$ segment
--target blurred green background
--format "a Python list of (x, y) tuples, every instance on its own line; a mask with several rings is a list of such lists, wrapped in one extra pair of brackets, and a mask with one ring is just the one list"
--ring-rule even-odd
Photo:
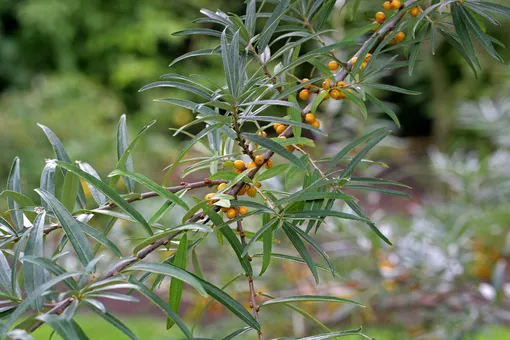
[[(414, 292), (382, 274), (384, 267), (397, 267), (422, 284), (420, 290), (425, 294), (444, 284), (460, 282), (476, 289), (485, 284), (503, 291), (499, 301), (487, 300), (480, 309), (469, 330), (478, 330), (488, 324), (508, 324), (508, 320), (484, 317), (486, 313), (497, 313), (485, 307), (501, 302), (508, 307), (508, 272), (497, 272), (495, 263), (509, 255), (505, 237), (510, 227), (508, 178), (510, 113), (510, 68), (491, 59), (480, 51), (483, 68), (476, 76), (449, 45), (438, 39), (435, 56), (431, 56), (429, 43), (425, 43), (413, 76), (409, 77), (407, 70), (396, 70), (383, 76), (383, 82), (422, 92), (419, 97), (380, 93), (379, 97), (395, 109), (403, 126), (371, 156), (391, 166), (389, 170), (372, 167), (364, 169), (367, 174), (401, 181), (413, 187), (413, 199), (384, 199), (371, 195), (364, 197), (364, 205), (395, 242), (395, 248), (375, 252), (371, 233), (346, 224), (326, 229), (323, 243), (338, 239), (339, 243), (329, 244), (329, 250), (345, 280), (337, 287), (369, 301), (387, 296), (411, 296)], [(32, 189), (37, 187), (45, 158), (53, 158), (53, 152), (37, 122), (50, 127), (61, 139), (72, 158), (90, 163), (104, 178), (116, 164), (115, 133), (119, 117), (126, 112), (131, 137), (151, 119), (158, 120), (134, 151), (135, 169), (160, 182), (163, 170), (181, 150), (182, 137), (173, 137), (169, 128), (177, 128), (192, 120), (194, 115), (189, 111), (153, 101), (157, 98), (182, 96), (174, 90), (154, 90), (139, 93), (138, 89), (166, 73), (199, 73), (222, 83), (223, 72), (220, 58), (191, 58), (169, 69), (167, 65), (178, 56), (193, 49), (215, 46), (217, 42), (201, 36), (173, 37), (172, 32), (190, 27), (202, 7), (243, 14), (244, 1), (172, 1), (30, 0), (18, 1), (0, 0), (0, 183), (5, 183), (13, 158), (18, 155), (21, 160), (22, 188), (25, 194), (35, 197)], [(363, 313), (350, 311), (330, 321), (335, 329), (368, 324), (391, 326), (379, 339), (405, 339), (438, 329), (437, 325), (446, 319), (444, 311), (420, 312), (409, 320), (399, 319), (399, 312), (406, 314), (406, 308), (395, 313), (378, 312), (374, 302), (374, 309)], [(392, 125), (390, 121), (373, 107), (369, 121), (362, 121), (347, 105), (334, 103), (324, 109), (323, 118), (330, 137), (327, 144), (321, 144), (315, 154), (334, 154), (347, 141), (382, 124)], [(361, 1), (359, 11), (353, 16), (349, 7), (343, 12), (335, 11), (330, 24), (334, 28), (333, 39), (340, 39), (352, 29), (368, 24), (382, 1)], [(439, 275), (434, 264), (437, 258), (425, 258), (433, 246), (442, 259), (458, 258), (464, 271), (453, 279)], [(217, 254), (217, 258), (206, 258), (206, 272), (214, 273), (220, 262), (227, 273), (217, 281), (223, 283), (238, 272), (233, 263), (224, 262), (232, 254)], [(279, 321), (267, 327), (278, 330), (279, 323), (299, 334), (301, 319), (287, 318), (276, 312), (266, 319)], [(510, 46), (510, 20), (501, 20), (502, 27), (487, 26), (488, 33)], [(166, 333), (148, 334), (157, 327), (147, 322), (137, 322), (135, 327), (141, 339), (161, 339)], [(444, 340), (464, 326), (454, 312), (445, 312), (453, 319), (436, 338)], [(210, 323), (229, 315), (225, 311), (209, 310), (205, 319), (215, 330), (201, 329), (209, 337), (221, 329)], [(310, 279), (304, 268), (282, 267), (291, 283)], [(489, 328), (493, 334), (482, 339), (510, 339), (508, 327)], [(195, 317), (196, 296), (188, 296), (188, 320)], [(261, 286), (268, 290), (285, 288), (286, 283), (261, 282)], [(498, 49), (504, 60), (510, 61), (510, 49)], [(338, 56), (346, 60), (354, 50), (339, 51)], [(126, 318), (137, 318), (139, 313), (134, 306)], [(410, 244), (424, 248), (423, 253), (407, 248)], [(96, 321), (85, 317), (83, 323), (95, 325)], [(370, 333), (370, 325), (365, 332), (376, 337), (379, 328)], [(159, 206), (148, 204), (145, 209), (153, 211)], [(0, 202), (1, 212), (6, 210), (5, 202)], [(504, 277), (496, 282), (495, 274)], [(219, 246), (211, 242), (210, 250)], [(498, 258), (488, 257), (495, 251)], [(175, 173), (174, 182), (181, 181)], [(455, 245), (460, 251), (450, 251)], [(367, 289), (371, 285), (381, 290)], [(327, 287), (336, 287), (332, 281)]]

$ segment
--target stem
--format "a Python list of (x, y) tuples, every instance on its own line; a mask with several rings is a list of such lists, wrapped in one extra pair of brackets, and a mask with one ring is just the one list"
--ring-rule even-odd
[[(250, 293), (250, 306), (253, 310), (253, 314), (258, 323), (259, 321), (259, 317), (258, 313), (260, 308), (257, 304), (256, 297), (257, 295), (255, 291), (254, 284), (252, 276), (248, 276), (248, 280)], [(247, 245), (246, 239), (241, 220), (237, 221), (237, 231), (239, 232), (241, 241), (244, 249)], [(258, 333), (259, 340), (264, 340), (264, 338), (261, 330), (259, 330)], [(252, 258), (249, 255), (248, 258), (251, 261)]]
[(252, 151), (250, 149), (244, 138), (242, 137), (241, 132), (239, 121), (238, 108), (234, 105), (232, 110), (232, 114), (234, 119), (233, 126), (235, 132), (236, 132), (238, 144), (242, 149), (244, 154), (248, 155), (252, 160), (254, 160), (254, 156)]
[[(68, 297), (57, 304), (51, 309), (46, 313), (50, 314), (60, 314), (74, 301), (74, 297)], [(42, 325), (44, 324), (44, 322), (40, 320), (38, 320), (30, 327), (29, 332), (30, 333), (34, 331)]]

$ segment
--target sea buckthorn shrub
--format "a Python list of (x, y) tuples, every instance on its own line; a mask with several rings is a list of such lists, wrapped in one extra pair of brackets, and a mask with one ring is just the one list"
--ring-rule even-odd
[[(392, 244), (364, 211), (356, 197), (346, 193), (357, 190), (397, 193), (380, 187), (399, 184), (385, 179), (354, 176), (355, 171), (372, 149), (392, 132), (387, 127), (379, 128), (351, 141), (332, 157), (314, 159), (310, 152), (328, 132), (320, 112), (328, 102), (345, 101), (363, 118), (369, 114), (367, 103), (377, 106), (399, 126), (398, 118), (391, 108), (371, 93), (374, 89), (396, 92), (403, 95), (419, 95), (416, 91), (378, 82), (382, 73), (397, 68), (407, 68), (411, 76), (425, 44), (435, 50), (437, 39), (443, 39), (455, 48), (475, 72), (481, 67), (476, 53), (482, 50), (501, 62), (494, 45), (499, 43), (485, 33), (484, 23), (497, 24), (496, 16), (510, 17), (510, 9), (496, 3), (476, 1), (378, 1), (371, 14), (355, 33), (342, 40), (329, 43), (331, 32), (325, 28), (336, 2), (332, 0), (294, 1), (288, 0), (259, 2), (248, 0), (244, 16), (203, 9), (197, 27), (174, 33), (179, 36), (203, 34), (218, 39), (213, 48), (190, 51), (172, 62), (171, 67), (188, 58), (222, 58), (225, 80), (218, 84), (195, 70), (189, 75), (171, 73), (141, 89), (170, 88), (170, 97), (158, 101), (192, 110), (196, 118), (175, 132), (190, 135), (190, 140), (167, 168), (160, 184), (135, 171), (136, 160), (131, 154), (138, 141), (155, 122), (150, 122), (132, 139), (128, 139), (125, 115), (120, 118), (117, 133), (117, 165), (106, 178), (101, 178), (91, 164), (74, 160), (67, 154), (63, 142), (45, 125), (40, 124), (55, 152), (55, 159), (48, 159), (43, 167), (39, 188), (34, 189), (41, 199), (34, 201), (23, 192), (19, 158), (14, 159), (6, 189), (1, 196), (8, 201), (9, 211), (0, 218), (0, 298), (2, 303), (0, 333), (3, 338), (28, 339), (45, 323), (64, 339), (88, 338), (74, 318), (86, 306), (131, 338), (137, 336), (105, 307), (104, 300), (112, 299), (134, 304), (133, 292), (144, 295), (168, 316), (167, 328), (177, 327), (188, 340), (197, 335), (181, 317), (180, 309), (183, 290), (193, 290), (218, 302), (242, 325), (236, 330), (224, 329), (225, 340), (241, 336), (261, 339), (273, 337), (266, 332), (262, 316), (263, 309), (279, 303), (311, 320), (319, 330), (305, 339), (327, 339), (347, 335), (367, 336), (359, 330), (330, 329), (319, 320), (295, 305), (301, 302), (337, 304), (350, 304), (355, 308), (362, 308), (362, 303), (341, 296), (319, 295), (272, 296), (257, 290), (257, 278), (266, 274), (275, 258), (300, 263), (308, 269), (318, 285), (323, 274), (337, 276), (333, 262), (315, 239), (329, 220), (348, 220), (370, 230), (382, 243)], [(245, 279), (248, 293), (244, 296), (231, 297), (227, 287), (211, 280), (201, 271), (196, 250), (211, 236), (230, 248), (242, 273), (235, 280)], [(114, 235), (117, 220), (130, 221), (142, 234), (128, 253)], [(164, 203), (150, 215), (140, 212), (134, 202), (160, 197)], [(275, 177), (284, 183), (299, 181), (299, 187), (290, 192), (275, 189), (266, 183)], [(183, 180), (192, 173), (207, 173), (202, 181), (169, 183), (179, 171)], [(154, 290), (165, 277), (170, 277), (167, 298), (163, 299)], [(276, 237), (285, 243), (293, 255), (278, 254), (272, 249)], [(159, 223), (170, 210), (180, 210), (183, 218), (174, 218), (172, 226)], [(191, 158), (188, 153), (200, 142), (207, 152), (205, 157)], [(151, 255), (165, 247), (172, 252), (159, 262)], [(193, 196), (193, 190), (210, 187), (210, 192), (202, 198)], [(356, 11), (359, 1), (347, 2), (343, 9)], [(196, 125), (204, 127), (195, 136), (185, 130)], [(195, 100), (181, 99), (176, 91), (188, 92)], [(303, 53), (301, 47), (314, 42), (314, 48)], [(99, 227), (96, 221), (107, 216), (107, 222)], [(337, 209), (339, 204), (345, 205), (349, 210)], [(252, 253), (260, 245), (262, 254)], [(136, 191), (137, 184), (148, 191)], [(257, 228), (245, 228), (248, 222)], [(190, 160), (195, 163), (182, 169)]]

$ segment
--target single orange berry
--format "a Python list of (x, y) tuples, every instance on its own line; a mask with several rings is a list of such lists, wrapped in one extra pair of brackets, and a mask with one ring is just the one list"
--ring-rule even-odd
[(405, 40), (406, 36), (405, 33), (401, 32), (399, 32), (395, 35), (394, 39), (398, 42), (397, 43), (402, 41)]
[(215, 194), (213, 193), (209, 193), (205, 196), (205, 200), (209, 201), (213, 198)]
[(265, 161), (264, 157), (261, 155), (257, 155), (254, 160), (255, 164), (258, 165), (262, 165)]
[[(332, 98), (336, 100), (341, 99), (340, 97), (341, 97), (342, 92), (340, 90), (336, 89), (332, 89), (329, 93), (331, 97)], [(315, 119), (314, 123), (316, 121)], [(313, 125), (313, 122), (312, 123)]]
[(223, 207), (221, 209), (222, 212), (227, 212), (229, 208)]
[(325, 90), (329, 90), (331, 86), (331, 80), (328, 78), (326, 78), (324, 82), (322, 84), (323, 89)]
[(249, 162), (249, 163), (247, 167), (249, 169), (256, 168), (257, 166), (258, 165), (254, 162), (253, 161)]
[(395, 10), (399, 10), (401, 7), (401, 2), (398, 0), (393, 0), (391, 3), (391, 8)]
[(229, 208), (226, 213), (228, 218), (231, 219), (235, 218), (237, 214), (236, 210), (233, 208)]
[(295, 151), (295, 147), (292, 145), (287, 145), (289, 146), (285, 146), (285, 150), (286, 148), (290, 153), (291, 151), (291, 153)]
[(244, 161), (240, 160), (236, 160), (234, 163), (234, 167), (238, 170), (243, 171), (246, 169), (246, 163), (245, 165)]
[(336, 83), (337, 87), (345, 87), (346, 83), (344, 81), (340, 81)]
[[(304, 86), (304, 89), (310, 89), (312, 85), (310, 84), (308, 84)], [(303, 78), (301, 82), (304, 83), (309, 81), (309, 79), (307, 78)]]
[(241, 215), (245, 215), (244, 214), (248, 213), (248, 209), (244, 206), (240, 206), (238, 212), (239, 210), (239, 214)]
[(368, 61), (367, 62), (371, 59), (372, 55), (371, 53), (367, 53), (364, 59), (364, 61)]
[(383, 9), (388, 11), (392, 9), (392, 5), (390, 1), (385, 1), (383, 4)]
[(312, 113), (308, 113), (307, 115), (306, 113), (305, 120), (307, 123), (311, 123), (316, 119), (314, 114)]
[(270, 159), (266, 161), (264, 165), (265, 168), (268, 169), (272, 168), (273, 166), (273, 161)]
[(330, 61), (328, 64), (328, 69), (332, 71), (336, 71), (339, 67), (339, 63), (336, 61)]
[(226, 183), (222, 183), (218, 185), (217, 190), (217, 191), (221, 191), (222, 189), (226, 187), (227, 184)]
[(412, 17), (417, 17), (421, 12), (421, 11), (420, 7), (416, 6), (412, 8), (411, 8), (409, 12)]
[(320, 128), (321, 125), (319, 121), (317, 120), (315, 120), (311, 125), (316, 128)]
[(274, 123), (276, 124), (273, 124), (273, 128), (274, 128), (276, 132), (278, 128), (278, 127), (282, 125), (283, 124), (278, 123)]
[(304, 89), (299, 92), (299, 98), (302, 100), (307, 100), (309, 97), (309, 90), (305, 89)]
[(254, 181), (254, 185), (258, 188), (260, 188), (262, 184), (258, 181)]
[(376, 21), (381, 24), (386, 20), (386, 16), (385, 13), (381, 12), (377, 12), (375, 16)]
[(257, 193), (257, 191), (254, 187), (250, 187), (247, 191), (248, 196), (253, 197), (255, 197)]
[(276, 129), (277, 134), (282, 134), (287, 128), (287, 126), (285, 125), (280, 125), (277, 130)]
[(263, 137), (267, 137), (267, 133), (264, 131), (260, 131), (256, 134)]
[(246, 186), (243, 185), (240, 190), (239, 189), (238, 195), (241, 196), (245, 194), (246, 194), (247, 189)]
[(368, 62), (364, 61), (361, 66), (362, 69), (365, 69), (368, 64)]

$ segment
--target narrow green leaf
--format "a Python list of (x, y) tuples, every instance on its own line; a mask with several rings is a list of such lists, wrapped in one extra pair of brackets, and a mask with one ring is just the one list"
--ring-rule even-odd
[[(43, 248), (43, 228), (44, 228), (46, 212), (43, 211), (34, 219), (33, 226), (30, 231), (30, 235), (27, 241), (24, 252), (24, 256), (44, 257)], [(43, 268), (28, 262), (24, 264), (23, 270), (24, 278), (24, 283), (27, 295), (31, 295), (37, 288), (45, 282), (45, 272)], [(44, 301), (43, 297), (38, 297), (32, 306), (33, 309), (39, 312), (42, 310)]]
[(321, 91), (312, 102), (312, 106), (310, 112), (315, 113), (317, 110), (318, 106), (322, 103), (324, 99), (329, 93), (329, 91)]
[[(41, 174), (40, 183), (40, 188), (45, 190), (55, 196), (55, 177), (56, 165), (53, 160), (48, 160)], [(48, 209), (48, 206), (45, 201), (41, 199), (41, 205), (46, 209)]]
[(467, 25), (467, 21), (461, 9), (461, 5), (455, 2), (452, 2), (450, 7), (454, 26), (460, 41), (460, 43), (467, 52), (467, 56), (472, 60), (474, 64), (480, 68), (480, 64), (476, 55), (476, 53), (470, 37), (469, 32)]
[(368, 217), (362, 210), (356, 202), (352, 201), (346, 201), (347, 205), (359, 216), (366, 219), (365, 223), (386, 243), (391, 246), (392, 244), (389, 240), (377, 227)]
[(286, 303), (307, 302), (326, 302), (347, 303), (354, 304), (358, 306), (365, 307), (365, 306), (355, 301), (349, 299), (330, 296), (316, 295), (302, 295), (300, 296), (293, 296), (278, 298), (273, 299), (265, 301), (259, 305), (262, 306), (260, 307), (269, 305)]
[(261, 52), (268, 46), (269, 42), (280, 22), (283, 16), (292, 6), (290, 6), (290, 0), (279, 0), (278, 4), (267, 21), (264, 27), (261, 32), (262, 32), (259, 37), (257, 44), (258, 51)]
[(180, 317), (160, 298), (154, 293), (139, 281), (132, 276), (129, 278), (129, 282), (138, 286), (138, 291), (145, 296), (163, 311), (167, 314), (168, 317), (172, 319), (175, 323), (183, 332), (189, 340), (193, 340), (194, 339), (192, 334)]
[[(247, 274), (251, 276), (253, 275), (252, 268), (247, 255), (243, 253), (243, 246), (238, 238), (231, 229), (227, 227), (228, 228), (221, 228), (219, 229), (224, 237), (230, 245), (236, 254), (241, 265)], [(212, 209), (207, 212), (207, 214), (213, 223), (217, 227), (223, 225), (223, 219)]]
[(48, 290), (60, 282), (77, 274), (78, 273), (66, 273), (53, 278), (47, 281), (43, 284), (37, 287), (37, 288), (31, 295), (26, 297), (18, 306), (15, 311), (11, 314), (9, 318), (5, 320), (3, 326), (8, 329), (26, 312), (36, 299), (49, 293)]
[(243, 257), (247, 255), (252, 245), (256, 242), (257, 242), (260, 237), (264, 234), (266, 230), (273, 228), (275, 224), (278, 224), (279, 222), (273, 219), (265, 223), (251, 238), (242, 252), (241, 256), (243, 256)]
[(281, 174), (286, 171), (289, 166), (288, 164), (279, 164), (263, 172), (258, 172), (254, 179), (256, 181), (263, 181), (272, 178)]
[[(17, 193), (21, 193), (20, 179), (20, 161), (17, 156), (14, 160), (9, 173), (7, 183), (7, 189)], [(12, 198), (8, 197), (7, 200), (7, 204), (9, 209), (12, 222), (17, 229), (18, 230), (22, 230), (24, 225), (23, 216), (23, 212), (20, 210), (18, 205)]]
[(395, 196), (399, 196), (409, 198), (411, 198), (411, 196), (405, 193), (398, 191), (395, 190), (378, 187), (363, 185), (358, 185), (348, 184), (344, 186), (344, 188), (354, 190), (362, 190), (376, 192)]
[(194, 272), (196, 276), (200, 278), (204, 278), (204, 275), (199, 262), (197, 254), (195, 248), (193, 248), (192, 253), (192, 263)]
[(137, 271), (144, 271), (161, 274), (177, 278), (182, 281), (189, 284), (193, 287), (203, 296), (207, 296), (207, 293), (199, 279), (196, 278), (185, 270), (182, 269), (174, 265), (169, 264), (143, 263), (139, 263), (130, 267), (125, 270), (126, 272)]
[(122, 257), (122, 253), (118, 247), (117, 248), (116, 244), (111, 241), (100, 232), (92, 227), (88, 225), (85, 223), (78, 221), (79, 224), (84, 233), (85, 233), (91, 237), (95, 240), (100, 244), (104, 246), (111, 251), (116, 255), (119, 257)]
[[(180, 306), (184, 282), (178, 279), (179, 278), (172, 277), (171, 280), (169, 292), (169, 307), (173, 310), (178, 314)], [(182, 269), (186, 269), (187, 256), (188, 248), (187, 233), (184, 233), (180, 240), (173, 262), (173, 265), (177, 267)], [(173, 320), (167, 317), (167, 329), (170, 329), (174, 324)]]
[[(46, 270), (53, 275), (58, 276), (67, 273), (65, 269), (60, 266), (53, 261), (47, 258), (41, 257), (34, 257), (26, 255), (21, 259), (25, 262), (25, 266), (27, 263), (31, 263)], [(76, 283), (73, 278), (68, 278), (62, 281), (72, 290), (78, 291), (80, 289)]]
[(401, 126), (398, 118), (394, 111), (381, 101), (377, 98), (368, 93), (365, 93), (366, 98), (371, 102), (377, 106), (384, 112), (393, 120), (397, 127), (398, 128), (402, 127)]
[(249, 140), (262, 146), (276, 153), (292, 162), (295, 165), (301, 169), (306, 173), (307, 169), (300, 159), (298, 158), (282, 146), (270, 139), (256, 134), (246, 133), (241, 134)]
[(268, 268), (271, 260), (272, 249), (273, 231), (277, 226), (276, 224), (273, 228), (266, 229), (262, 235), (263, 241), (263, 256), (261, 269), (259, 275), (260, 276), (262, 276)]
[(164, 176), (165, 180), (163, 184), (164, 186), (169, 176), (178, 165), (180, 161), (191, 148), (197, 142), (202, 138), (212, 132), (224, 126), (221, 122), (217, 124), (208, 126), (195, 136), (195, 138), (186, 145), (174, 161), (174, 163), (169, 167)]
[(235, 338), (252, 330), (253, 330), (253, 328), (248, 326), (248, 327), (243, 328), (235, 331), (230, 334), (222, 339), (223, 340), (231, 340)]
[[(106, 196), (99, 191), (94, 187), (91, 185), (87, 183), (87, 185), (92, 196), (95, 202), (100, 206), (101, 206), (107, 202), (107, 200)], [(80, 168), (81, 169), (86, 172), (93, 176), (99, 180), (101, 180), (101, 179), (96, 170), (89, 164), (85, 162), (76, 162)]]
[(57, 165), (65, 169), (74, 173), (89, 183), (109, 198), (113, 202), (144, 227), (144, 228), (151, 236), (153, 233), (151, 229), (144, 217), (123, 198), (114, 190), (98, 179), (75, 166), (61, 161), (56, 161)]
[(319, 283), (319, 278), (316, 266), (304, 244), (297, 234), (293, 229), (291, 224), (285, 221), (282, 227), (285, 233), (295, 248), (301, 256), (309, 268), (313, 275), (317, 284)]
[[(315, 217), (322, 217), (327, 216), (359, 221), (367, 223), (369, 221), (365, 218), (361, 217), (351, 214), (337, 211), (319, 210), (311, 210), (307, 211), (303, 211), (291, 212), (284, 215), (291, 218), (298, 219), (304, 218), (303, 219)], [(348, 202), (354, 202), (352, 201), (345, 201)]]
[(376, 137), (368, 143), (348, 164), (343, 171), (340, 176), (340, 178), (348, 178), (352, 173), (356, 167), (371, 149), (376, 145), (383, 139), (392, 132), (388, 130)]
[[(54, 134), (52, 130), (45, 126), (41, 124), (37, 124), (43, 131), (47, 137), (53, 149), (58, 160), (71, 164), (72, 162), (59, 138)], [(81, 208), (86, 208), (86, 198), (82, 187), (79, 186), (78, 198), (78, 202)], [(65, 177), (66, 173), (66, 169), (61, 168), (62, 173)]]
[(61, 201), (64, 206), (68, 211), (73, 212), (74, 210), (75, 202), (77, 197), (80, 184), (80, 180), (78, 176), (72, 172), (68, 172), (65, 176), (64, 184), (62, 190)]
[(102, 311), (98, 308), (89, 302), (90, 301), (85, 300), (85, 301), (90, 309), (100, 316), (109, 323), (126, 335), (129, 339), (134, 340), (138, 340), (138, 338), (131, 330), (112, 314), (108, 312), (104, 311)]
[(326, 170), (328, 172), (330, 172), (337, 165), (339, 161), (353, 149), (358, 145), (365, 141), (386, 130), (387, 128), (383, 127), (361, 137), (350, 143), (339, 152), (331, 161)]
[(341, 92), (352, 102), (357, 106), (359, 107), (361, 111), (364, 118), (366, 120), (368, 116), (368, 112), (365, 104), (362, 99), (352, 92), (348, 90), (345, 90), (341, 89)]
[[(61, 203), (50, 193), (42, 189), (34, 189), (46, 202), (51, 208), (53, 212), (61, 224), (72, 246), (75, 251), (80, 262), (85, 266), (94, 258), (94, 255), (90, 244), (82, 230), (78, 221), (74, 219), (70, 212), (66, 210), (62, 203)], [(73, 167), (67, 163), (59, 162), (66, 165), (66, 166)]]
[(126, 170), (117, 169), (110, 173), (109, 177), (121, 175), (125, 177), (128, 177), (133, 179), (137, 182), (143, 185), (149, 189), (155, 192), (160, 196), (182, 207), (186, 210), (190, 210), (189, 209), (188, 205), (180, 198), (175, 194), (167, 190), (163, 187), (157, 184), (148, 178), (143, 175)]
[(213, 49), (201, 49), (192, 51), (184, 54), (178, 57), (171, 62), (169, 66), (171, 67), (172, 66), (178, 62), (192, 57), (203, 56), (207, 56), (216, 55), (216, 56), (220, 55), (220, 53), (217, 48)]
[(408, 95), (419, 95), (422, 93), (418, 92), (405, 89), (395, 86), (386, 84), (370, 83), (364, 83), (365, 86), (393, 92), (400, 93)]

